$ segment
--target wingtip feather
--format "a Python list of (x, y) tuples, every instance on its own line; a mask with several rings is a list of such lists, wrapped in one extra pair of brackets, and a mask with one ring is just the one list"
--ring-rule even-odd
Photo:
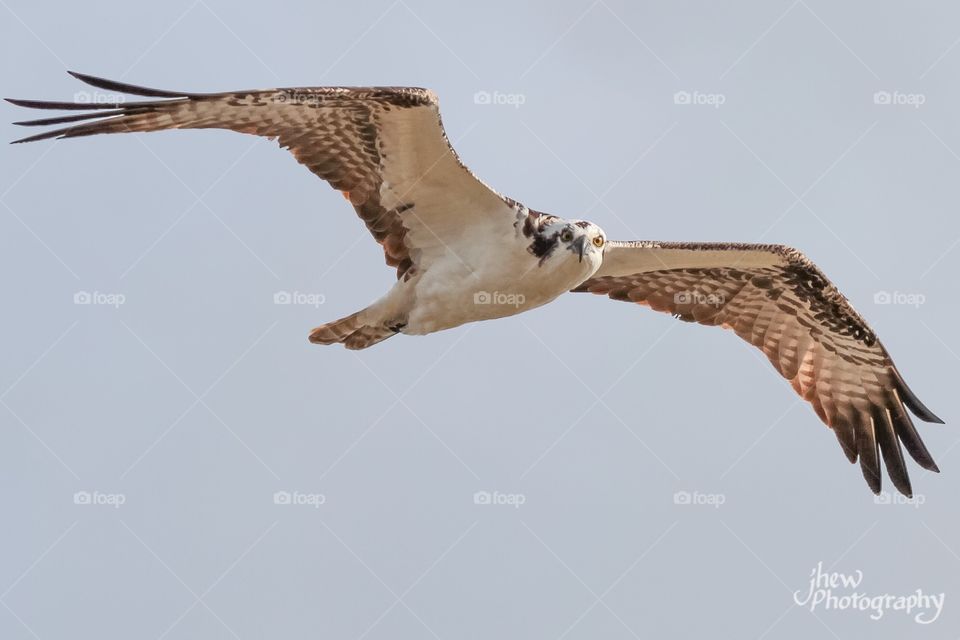
[(89, 85), (106, 90), (135, 95), (151, 97), (170, 98), (180, 98), (200, 95), (186, 92), (177, 92), (150, 88), (107, 79), (91, 75), (73, 71), (68, 71), (69, 75)]
[(897, 389), (901, 397), (903, 402), (910, 410), (915, 415), (920, 419), (926, 422), (931, 423), (944, 424), (944, 421), (923, 404), (906, 383), (898, 370), (895, 367), (893, 371), (895, 376)]

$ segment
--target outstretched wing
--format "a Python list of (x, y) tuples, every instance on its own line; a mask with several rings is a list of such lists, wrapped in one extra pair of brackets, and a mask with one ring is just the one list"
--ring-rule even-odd
[(903, 380), (887, 352), (868, 325), (824, 274), (800, 252), (785, 246), (708, 243), (609, 242), (605, 251), (603, 263), (596, 275), (574, 290), (607, 295), (612, 299), (645, 305), (683, 320), (732, 329), (737, 335), (761, 349), (802, 398), (810, 402), (819, 417), (834, 431), (849, 461), (859, 460), (864, 477), (875, 494), (881, 487), (880, 456), (896, 488), (909, 497), (912, 493), (900, 443), (923, 468), (938, 472), (937, 466), (921, 440), (904, 405), (925, 422), (943, 422), (919, 401)]
[(7, 99), (10, 103), (29, 108), (89, 111), (85, 113), (15, 123), (24, 126), (43, 126), (82, 122), (15, 141), (20, 142), (111, 133), (210, 128), (225, 129), (275, 139), (312, 172), (346, 195), (375, 239), (383, 246), (388, 265), (397, 267), (398, 278), (414, 272), (416, 267), (428, 264), (431, 252), (441, 253), (462, 236), (465, 228), (500, 222), (514, 223), (515, 212), (507, 201), (484, 184), (461, 163), (442, 128), (436, 95), (426, 89), (394, 87), (349, 88), (337, 87), (277, 89), (205, 94), (150, 89), (71, 72), (77, 78), (100, 89), (160, 99), (147, 101), (78, 103)]

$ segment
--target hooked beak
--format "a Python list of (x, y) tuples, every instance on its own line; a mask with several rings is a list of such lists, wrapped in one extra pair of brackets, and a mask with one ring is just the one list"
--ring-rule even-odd
[(585, 251), (586, 243), (586, 236), (583, 235), (571, 243), (571, 250), (576, 250), (579, 256), (579, 262), (583, 263), (582, 262), (583, 256)]

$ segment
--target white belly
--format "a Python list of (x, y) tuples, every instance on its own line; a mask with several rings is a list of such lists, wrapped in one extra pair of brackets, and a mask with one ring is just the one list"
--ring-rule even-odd
[(432, 265), (425, 273), (409, 282), (413, 302), (403, 333), (421, 335), (455, 327), (470, 322), (506, 317), (538, 307), (549, 302), (578, 285), (591, 276), (599, 266), (586, 259), (580, 262), (571, 254), (567, 259), (550, 261), (540, 266), (537, 259), (527, 251), (525, 244), (511, 242), (501, 245), (509, 250), (498, 255), (452, 256)]

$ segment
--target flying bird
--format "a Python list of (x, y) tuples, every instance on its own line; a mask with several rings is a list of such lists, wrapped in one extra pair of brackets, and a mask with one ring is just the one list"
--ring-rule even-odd
[(362, 310), (313, 329), (309, 341), (363, 350), (397, 334), (423, 335), (477, 321), (510, 316), (544, 305), (567, 291), (591, 293), (669, 313), (680, 320), (727, 328), (761, 350), (836, 436), (850, 463), (858, 461), (869, 487), (877, 494), (881, 488), (881, 458), (895, 487), (908, 497), (913, 493), (900, 443), (923, 469), (940, 471), (916, 430), (907, 409), (926, 422), (943, 423), (910, 391), (878, 337), (828, 278), (803, 253), (783, 245), (762, 244), (613, 241), (595, 223), (538, 212), (491, 189), (463, 165), (445, 135), (435, 93), (418, 87), (322, 87), (194, 93), (152, 89), (71, 72), (75, 78), (100, 89), (143, 97), (149, 100), (81, 103), (7, 99), (20, 107), (84, 112), (15, 123), (24, 126), (68, 125), (15, 141), (22, 142), (100, 134), (185, 129), (224, 129), (273, 139), (316, 175), (344, 194), (384, 252), (387, 265), (396, 269), (397, 281), (386, 294)]

